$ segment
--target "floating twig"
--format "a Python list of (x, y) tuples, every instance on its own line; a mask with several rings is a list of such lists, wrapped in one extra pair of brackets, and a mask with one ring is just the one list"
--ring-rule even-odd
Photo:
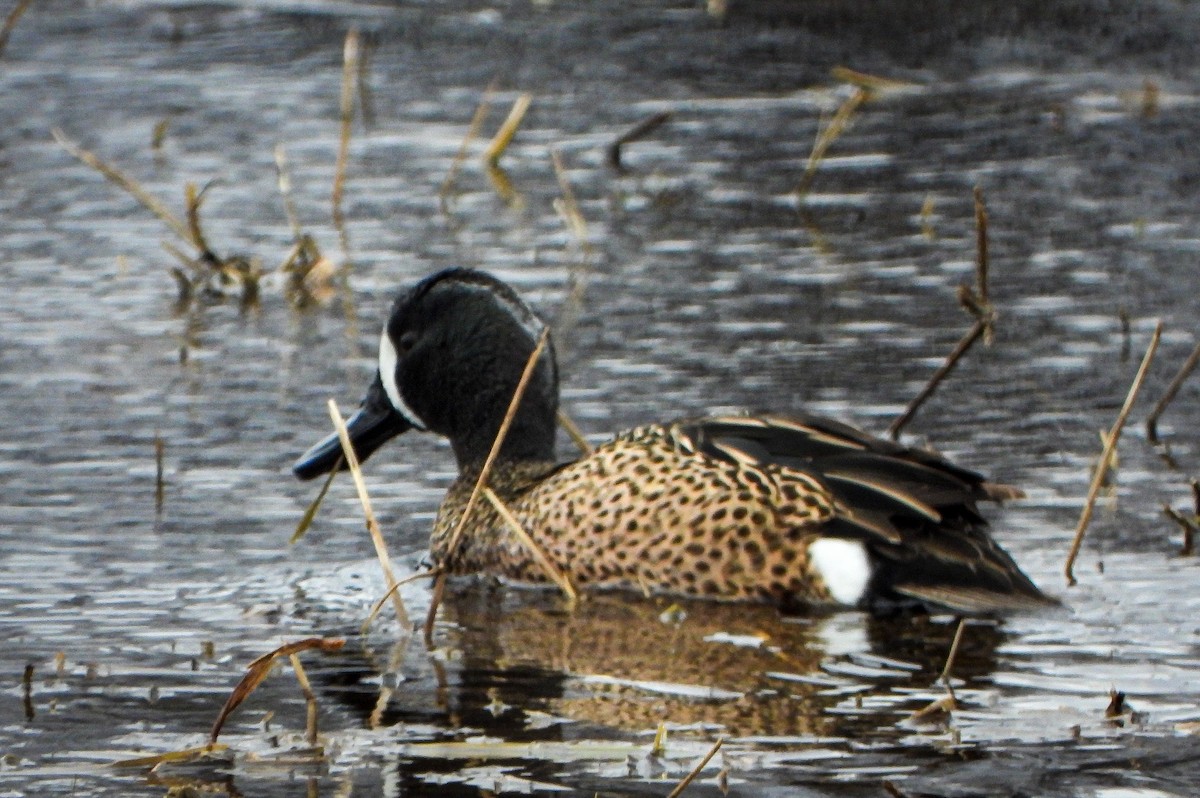
[(1152, 444), (1159, 444), (1157, 425), (1159, 418), (1173, 400), (1190, 374), (1200, 362), (1200, 344), (1197, 344), (1189, 356), (1169, 384), (1164, 393), (1146, 420), (1147, 437)]
[(487, 480), (536, 367), (549, 339), (549, 327), (544, 327), (522, 373), (496, 435), (464, 508), (450, 537), (442, 563), (444, 569), (435, 582), (434, 592), (424, 628), (426, 642), (431, 641), (433, 624), (444, 589), (446, 574), (450, 569), (468, 520)]
[(955, 347), (934, 373), (924, 387), (887, 429), (892, 440), (897, 440), (901, 432), (957, 365), (966, 353), (981, 337), (990, 342), (996, 314), (990, 303), (988, 284), (989, 268), (987, 240), (988, 236), (988, 218), (981, 188), (975, 187), (974, 198), (976, 233), (976, 291), (965, 285), (960, 285), (957, 293), (959, 302), (975, 319), (974, 323), (958, 342)]
[(651, 115), (638, 122), (620, 135), (608, 146), (607, 153), (608, 162), (613, 169), (620, 171), (624, 169), (621, 159), (622, 147), (643, 138), (667, 122), (671, 117), (671, 112), (663, 111)]
[[(392, 568), (386, 544), (379, 525), (375, 517), (357, 456), (352, 444), (343, 418), (334, 400), (330, 399), (328, 403), (329, 414), (335, 426), (342, 448), (343, 456), (350, 470), (366, 520), (366, 525), (369, 532), (389, 590), (395, 585), (397, 581)], [(395, 592), (391, 593), (398, 620), (404, 629), (409, 627), (409, 618), (401, 596)]]
[(559, 587), (568, 600), (569, 606), (573, 608), (577, 602), (578, 596), (569, 578), (549, 557), (524, 528), (521, 523), (490, 487), (485, 486), (482, 492), (509, 528), (529, 551), (548, 579)]
[(1074, 586), (1077, 582), (1073, 573), (1073, 566), (1094, 511), (1094, 506), (1100, 491), (1124, 426), (1145, 378), (1159, 343), (1164, 325), (1160, 320), (1156, 325), (1149, 344), (1123, 405), (1113, 426), (1105, 438), (1106, 442), (1097, 465), (1064, 568), (1064, 573), (1068, 586)]
[(8, 14), (2, 27), (0, 27), (0, 53), (2, 53), (6, 45), (12, 31), (21, 17), (32, 3), (32, 0), (18, 0), (17, 4)]
[(693, 769), (688, 775), (684, 777), (674, 789), (668, 794), (667, 798), (677, 798), (704, 769), (715, 755), (722, 747), (724, 739), (719, 737), (707, 753)]
[(485, 162), (491, 166), (496, 167), (500, 159), (506, 151), (520, 126), (532, 101), (532, 95), (528, 93), (522, 93), (516, 98), (509, 114), (485, 150), (484, 157)]
[(280, 657), (288, 657), (306, 650), (317, 649), (327, 653), (340, 650), (345, 644), (344, 639), (328, 638), (309, 638), (284, 645), (258, 658), (249, 664), (243, 677), (235, 687), (219, 714), (211, 730), (209, 741), (210, 745), (216, 742), (225, 721), (261, 683), (269, 673), (276, 659)]

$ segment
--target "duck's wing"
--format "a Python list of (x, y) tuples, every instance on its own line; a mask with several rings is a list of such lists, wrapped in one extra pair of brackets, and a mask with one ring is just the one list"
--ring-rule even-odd
[(835, 516), (820, 532), (824, 536), (860, 541), (868, 548), (874, 566), (870, 594), (883, 601), (909, 599), (970, 613), (1043, 607), (1052, 601), (1039, 590), (989, 534), (976, 502), (1021, 496), (1018, 490), (987, 483), (981, 475), (953, 464), (934, 453), (871, 436), (845, 424), (814, 416), (732, 416), (685, 421), (676, 428), (699, 450), (712, 457), (749, 464), (772, 464), (817, 478), (834, 498)]

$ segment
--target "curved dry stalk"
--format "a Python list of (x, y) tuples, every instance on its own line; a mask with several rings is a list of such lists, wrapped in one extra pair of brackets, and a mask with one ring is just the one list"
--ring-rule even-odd
[(182, 239), (195, 246), (195, 242), (192, 238), (185, 224), (177, 217), (161, 202), (150, 194), (134, 180), (90, 151), (85, 149), (67, 137), (62, 130), (56, 127), (51, 130), (52, 136), (63, 149), (81, 162), (97, 171), (106, 178), (123, 189), (164, 222)]
[(452, 162), (447, 174), (438, 193), (440, 206), (443, 213), (448, 213), (447, 198), (464, 161), (471, 143), (476, 139), (483, 122), (491, 106), (491, 98), (497, 85), (494, 80), (485, 90), (469, 124), (467, 132)]
[(1097, 465), (1064, 568), (1064, 573), (1069, 587), (1078, 584), (1072, 571), (1087, 528), (1094, 512), (1094, 506), (1106, 476), (1122, 431), (1145, 378), (1161, 338), (1163, 324), (1160, 320), (1156, 325), (1146, 352), (1127, 395), (1124, 403), (1112, 428), (1105, 437), (1106, 442)]

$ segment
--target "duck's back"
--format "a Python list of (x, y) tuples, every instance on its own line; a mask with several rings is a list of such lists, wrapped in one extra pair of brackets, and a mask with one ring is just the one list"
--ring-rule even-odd
[[(927, 452), (906, 448), (825, 419), (738, 416), (640, 427), (622, 434), (581, 459), (548, 472), (535, 468), (498, 473), (492, 481), (533, 539), (577, 587), (613, 587), (726, 600), (766, 600), (782, 605), (834, 602), (855, 605), (919, 602), (970, 612), (1026, 608), (1048, 601), (989, 536), (975, 502), (1013, 495)], [(533, 582), (545, 578), (525, 546), (486, 508), (482, 508), (455, 563), (456, 570), (483, 570)], [(433, 544), (456, 522), (470, 480), (462, 479), (446, 499)]]

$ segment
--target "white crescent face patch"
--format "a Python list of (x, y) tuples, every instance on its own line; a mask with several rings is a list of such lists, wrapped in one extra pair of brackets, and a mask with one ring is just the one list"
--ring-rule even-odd
[(379, 372), (384, 389), (393, 408), (415, 428), (421, 430), (425, 430), (426, 426), (419, 417), (405, 401), (396, 382), (396, 368), (398, 361), (397, 353), (385, 327), (381, 337), (379, 352)]

